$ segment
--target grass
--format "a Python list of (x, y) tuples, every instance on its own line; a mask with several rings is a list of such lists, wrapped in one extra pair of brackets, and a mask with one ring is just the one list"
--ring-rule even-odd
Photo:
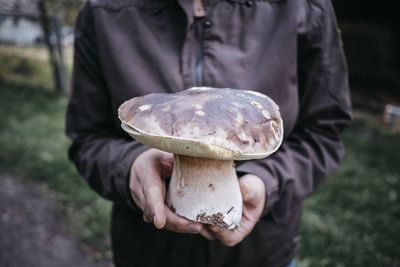
[[(400, 135), (382, 132), (376, 124), (362, 116), (357, 116), (354, 122), (344, 134), (346, 153), (342, 165), (336, 173), (305, 201), (304, 214), (302, 220), (300, 248), (296, 263), (296, 267), (321, 266), (400, 266)], [(65, 155), (70, 141), (64, 136), (64, 119), (67, 100), (65, 96), (55, 94), (48, 83), (48, 72), (43, 61), (30, 59), (28, 63), (20, 63), (22, 58), (5, 56), (0, 52), (0, 170), (16, 174), (25, 178), (43, 182), (56, 192), (57, 198), (66, 208), (69, 224), (74, 232), (89, 245), (102, 253), (108, 249), (107, 241), (109, 229), (109, 219), (110, 203), (102, 199), (92, 192), (79, 176)], [(20, 66), (27, 64), (31, 67)]]
[[(26, 67), (17, 67), (25, 59), (11, 56), (0, 54), (0, 170), (20, 176), (24, 178), (44, 182), (55, 192), (58, 200), (63, 204), (68, 215), (68, 222), (73, 232), (77, 233), (79, 237), (95, 249), (104, 253), (108, 248), (107, 238), (109, 229), (111, 203), (99, 197), (91, 191), (68, 160), (66, 152), (70, 142), (65, 136), (64, 131), (65, 112), (67, 101), (66, 96), (57, 94), (50, 88), (48, 83), (49, 77), (46, 63), (39, 60), (29, 60)], [(20, 73), (23, 68), (24, 73)]]
[[(37, 45), (16, 45), (0, 44), (0, 51), (2, 51), (2, 55), (6, 54), (11, 55), (18, 57), (21, 57), (21, 55), (25, 58), (42, 61), (43, 62), (47, 62), (49, 59), (48, 49), (45, 45), (41, 44)], [(65, 63), (69, 66), (73, 65), (72, 64), (73, 53), (73, 49), (72, 45), (64, 45), (63, 47)]]
[(22, 84), (26, 83), (27, 87), (39, 87), (46, 90), (51, 90), (53, 83), (51, 69), (49, 64), (45, 60), (39, 59), (34, 59), (27, 57), (18, 56), (14, 54), (8, 53), (9, 52), (1, 48), (0, 53), (0, 80), (18, 84), (18, 83)]
[(313, 194), (310, 198), (306, 200), (301, 232), (303, 237), (300, 248), (300, 262), (305, 264), (299, 266), (400, 266), (400, 140), (400, 135), (381, 132), (378, 127), (362, 117), (356, 117), (354, 122), (346, 132), (344, 138), (346, 153), (341, 166), (337, 172)]

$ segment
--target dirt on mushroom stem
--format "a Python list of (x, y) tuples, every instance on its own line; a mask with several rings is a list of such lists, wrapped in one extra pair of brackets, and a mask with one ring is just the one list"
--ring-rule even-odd
[(172, 207), (175, 213), (190, 220), (207, 224), (211, 224), (232, 229), (236, 228), (240, 223), (242, 211), (242, 199), (236, 171), (232, 160), (221, 160), (193, 157), (188, 156), (174, 155), (174, 168), (168, 190), (167, 199), (168, 206)]

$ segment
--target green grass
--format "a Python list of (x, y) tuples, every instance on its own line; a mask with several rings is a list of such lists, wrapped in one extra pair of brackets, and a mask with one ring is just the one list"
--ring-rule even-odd
[(46, 60), (39, 58), (38, 59), (19, 56), (10, 53), (6, 50), (0, 46), (0, 80), (18, 83), (27, 83), (28, 87), (31, 86), (37, 87), (39, 86), (41, 90), (45, 89), (50, 91), (53, 85), (52, 74), (50, 66)]
[[(315, 266), (380, 266), (400, 266), (400, 135), (382, 132), (377, 125), (359, 116), (344, 134), (346, 153), (342, 164), (338, 171), (311, 196), (306, 200), (302, 222), (299, 254), (296, 260), (296, 267)], [(92, 247), (103, 252), (107, 249), (110, 203), (102, 199), (92, 192), (79, 176), (67, 158), (66, 152), (70, 141), (64, 136), (64, 119), (67, 100), (65, 96), (54, 93), (48, 83), (49, 72), (43, 62), (31, 60), (22, 64), (20, 58), (10, 58), (0, 53), (0, 170), (17, 174), (25, 178), (43, 182), (56, 192), (57, 198), (66, 208), (69, 224), (74, 232)]]
[(24, 67), (16, 67), (23, 59), (0, 54), (0, 171), (11, 173), (29, 179), (44, 182), (56, 193), (57, 200), (63, 204), (68, 215), (68, 222), (73, 232), (95, 249), (103, 252), (108, 249), (107, 241), (110, 219), (110, 203), (102, 199), (89, 189), (85, 182), (79, 176), (67, 157), (67, 149), (70, 142), (64, 134), (64, 121), (67, 98), (63, 95), (56, 94), (48, 85), (49, 77), (46, 73), (45, 62), (31, 60), (23, 63)]
[(345, 133), (344, 140), (346, 151), (343, 161), (339, 170), (310, 197), (306, 200), (301, 230), (302, 238), (300, 249), (299, 266), (400, 266), (400, 134), (384, 133), (375, 125), (365, 119), (358, 117)]

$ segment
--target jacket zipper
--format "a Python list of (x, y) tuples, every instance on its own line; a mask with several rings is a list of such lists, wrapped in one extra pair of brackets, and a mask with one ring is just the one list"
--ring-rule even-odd
[(196, 86), (201, 86), (203, 81), (202, 82), (203, 70), (203, 42), (202, 38), (203, 26), (203, 17), (195, 17), (194, 21), (195, 27), (196, 50), (196, 63), (195, 68)]

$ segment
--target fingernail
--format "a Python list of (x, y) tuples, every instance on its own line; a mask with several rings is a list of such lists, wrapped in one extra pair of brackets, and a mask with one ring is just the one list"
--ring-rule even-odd
[(153, 222), (156, 228), (161, 228), (159, 227), (161, 223), (159, 218), (157, 218), (156, 214), (153, 218)]
[(195, 233), (199, 233), (201, 230), (201, 226), (197, 224), (189, 224), (188, 226), (188, 230), (191, 232)]

